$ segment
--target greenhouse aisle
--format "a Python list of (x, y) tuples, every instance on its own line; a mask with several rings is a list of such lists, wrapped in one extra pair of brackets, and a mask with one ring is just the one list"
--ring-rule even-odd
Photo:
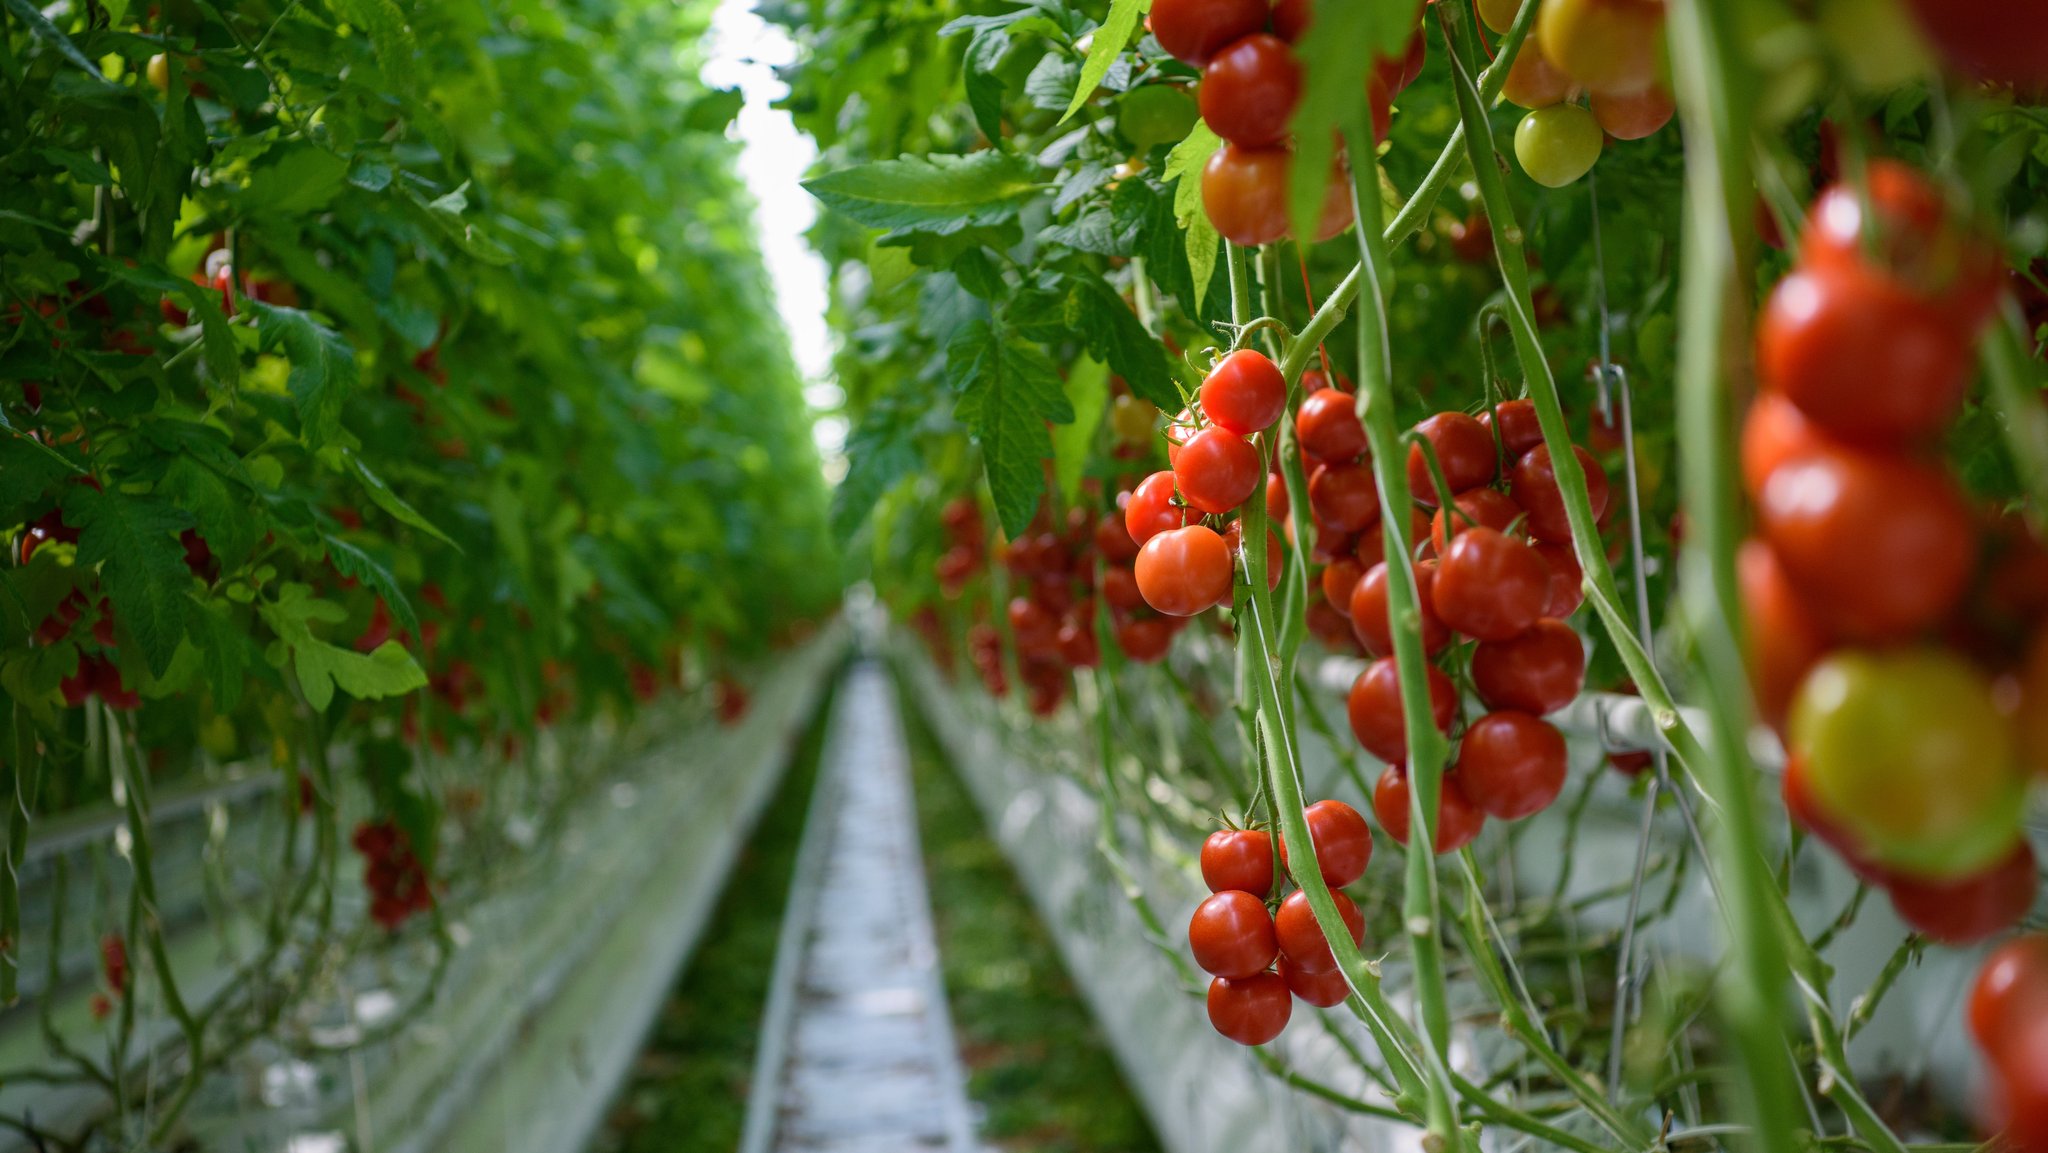
[(840, 1153), (925, 1148), (964, 1153), (973, 1148), (969, 1104), (939, 972), (909, 784), (906, 747), (892, 684), (878, 665), (861, 661), (846, 674), (785, 917), (742, 1151), (828, 1150)]

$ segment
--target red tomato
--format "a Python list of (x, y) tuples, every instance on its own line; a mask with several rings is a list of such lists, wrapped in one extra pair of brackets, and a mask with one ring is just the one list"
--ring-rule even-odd
[[(2012, 943), (1995, 955), (1980, 973), (1969, 1011), (1973, 1029), (1987, 1016), (1998, 1023), (1988, 1026), (1989, 1040), (1980, 1034), (1979, 1043), (1992, 1073), (1989, 1091), (1991, 1127), (2004, 1129), (2004, 1146), (2021, 1151), (2048, 1148), (2048, 1008), (2042, 1001), (2041, 955), (2034, 936)], [(1994, 977), (2002, 988), (1986, 988)]]
[[(1339, 967), (1330, 943), (1315, 919), (1305, 892), (1296, 890), (1283, 901), (1273, 919), (1281, 955), (1290, 966), (1307, 973), (1327, 973)], [(1363, 916), (1349, 897), (1340, 892), (1332, 892), (1332, 897), (1355, 945), (1362, 945), (1364, 930)]]
[(1556, 799), (1566, 782), (1568, 755), (1564, 738), (1554, 727), (1524, 712), (1498, 710), (1479, 719), (1468, 728), (1459, 745), (1456, 767), (1466, 798), (1486, 815), (1503, 820), (1516, 820), (1544, 810)]
[(1228, 549), (1219, 535), (1203, 525), (1192, 525), (1162, 533), (1145, 542), (1134, 568), (1139, 591), (1154, 610), (1169, 616), (1190, 617), (1228, 599), (1232, 593), (1232, 560)]
[(1583, 688), (1585, 664), (1584, 644), (1578, 634), (1560, 620), (1545, 618), (1512, 639), (1479, 643), (1473, 652), (1471, 668), (1472, 682), (1480, 698), (1491, 708), (1516, 710), (1538, 716), (1558, 710), (1573, 701)]
[(1476, 417), (1491, 439), (1495, 425), (1499, 426), (1501, 445), (1509, 462), (1517, 460), (1529, 450), (1544, 442), (1536, 407), (1531, 399), (1522, 398), (1501, 402)]
[[(1497, 450), (1490, 429), (1478, 420), (1462, 412), (1441, 412), (1417, 424), (1414, 431), (1428, 441), (1453, 495), (1491, 483), (1498, 472)], [(1421, 445), (1410, 445), (1407, 463), (1408, 479), (1413, 499), (1425, 506), (1436, 507), (1441, 501)]]
[(1573, 81), (1555, 66), (1545, 54), (1537, 36), (1528, 36), (1511, 65), (1500, 94), (1510, 103), (1527, 110), (1534, 110), (1559, 104), (1567, 100), (1574, 87)]
[(1285, 523), (1290, 519), (1291, 507), (1284, 476), (1276, 473), (1268, 476), (1266, 488), (1266, 498), (1269, 521), (1276, 523)]
[(1175, 477), (1171, 470), (1151, 473), (1124, 500), (1125, 531), (1134, 543), (1141, 546), (1159, 533), (1181, 527), (1192, 519), (1185, 509), (1174, 503)]
[[(1392, 656), (1393, 650), (1388, 596), (1389, 568), (1384, 561), (1369, 568), (1354, 586), (1347, 605), (1355, 637), (1368, 655), (1378, 658)], [(1424, 652), (1432, 657), (1452, 640), (1451, 631), (1435, 613), (1433, 592), (1438, 566), (1437, 562), (1426, 561), (1417, 563), (1414, 570), (1419, 599), (1417, 607), (1421, 623), (1421, 636)]]
[[(1468, 799), (1455, 772), (1442, 777), (1438, 809), (1435, 850), (1438, 855), (1454, 852), (1472, 842), (1482, 829), (1485, 817)], [(1405, 769), (1391, 764), (1376, 782), (1374, 794), (1374, 809), (1383, 829), (1399, 844), (1408, 845), (1411, 825), (1411, 796)]]
[(2024, 840), (2005, 861), (1982, 872), (1950, 881), (1925, 881), (1902, 876), (1892, 878), (1889, 891), (1895, 911), (1908, 926), (1931, 939), (1955, 947), (1984, 940), (2016, 924), (2031, 906), (2038, 886), (2035, 856)]
[[(1408, 752), (1399, 681), (1394, 659), (1389, 657), (1373, 661), (1356, 679), (1347, 698), (1348, 719), (1355, 737), (1370, 754), (1389, 763), (1405, 761)], [(1452, 682), (1442, 671), (1431, 666), (1427, 671), (1432, 717), (1440, 732), (1448, 733), (1458, 705), (1458, 693)]]
[(1334, 651), (1348, 653), (1357, 649), (1347, 617), (1324, 601), (1318, 600), (1311, 603), (1306, 614), (1308, 631), (1326, 647)]
[(1317, 466), (1309, 483), (1309, 495), (1312, 515), (1318, 525), (1353, 533), (1364, 530), (1377, 523), (1381, 513), (1377, 489), (1371, 470), (1362, 463), (1336, 463)]
[(1144, 604), (1143, 594), (1137, 585), (1133, 568), (1123, 565), (1113, 565), (1105, 568), (1103, 576), (1103, 595), (1114, 608), (1127, 612), (1136, 609)]
[(1271, 34), (1255, 33), (1233, 42), (1214, 55), (1205, 69), (1198, 96), (1202, 118), (1217, 135), (1234, 144), (1252, 148), (1272, 147), (1284, 143), (1290, 135), (1288, 122), (1301, 96), (1303, 70), (1285, 41)]
[(1133, 539), (1123, 518), (1113, 513), (1105, 513), (1097, 520), (1092, 533), (1092, 540), (1097, 551), (1108, 564), (1128, 564), (1135, 560), (1139, 544)]
[(1173, 476), (1183, 499), (1191, 507), (1205, 513), (1219, 514), (1236, 509), (1257, 491), (1264, 474), (1258, 450), (1244, 437), (1220, 427), (1214, 426), (1200, 430), (1182, 447), (1173, 467)]
[(1887, 277), (1863, 267), (1846, 264), (1837, 268), (1799, 270), (1781, 281), (1768, 300), (1758, 324), (1758, 368), (1765, 384), (1784, 393), (1811, 419), (1834, 436), (1866, 447), (1900, 447), (1934, 437), (1948, 424), (1969, 388), (1974, 366), (1966, 333), (1932, 301), (1911, 294)]
[[(1266, 573), (1269, 591), (1278, 588), (1285, 562), (1285, 558), (1278, 535), (1269, 530), (1267, 541)], [(1243, 521), (1239, 519), (1232, 521), (1224, 537), (1228, 550), (1233, 557), (1243, 559), (1241, 540), (1241, 528)]]
[(1279, 954), (1273, 918), (1260, 898), (1248, 892), (1231, 890), (1212, 894), (1196, 908), (1189, 925), (1189, 940), (1194, 959), (1203, 970), (1216, 976), (1243, 978), (1265, 970)]
[[(1365, 569), (1380, 563), (1387, 557), (1383, 523), (1359, 535), (1353, 555)], [(1434, 548), (1429, 544), (1430, 518), (1421, 510), (1410, 506), (1405, 543), (1411, 551), (1421, 547), (1424, 556), (1434, 555)]]
[(1363, 574), (1356, 561), (1347, 556), (1333, 561), (1324, 568), (1321, 578), (1321, 589), (1328, 604), (1341, 613), (1348, 613), (1351, 602)]
[(1506, 534), (1510, 526), (1523, 519), (1525, 510), (1510, 497), (1496, 489), (1488, 487), (1472, 489), (1457, 495), (1454, 501), (1455, 512), (1450, 514), (1440, 508), (1433, 516), (1431, 524), (1431, 539), (1434, 550), (1440, 556), (1447, 552), (1450, 536), (1471, 531), (1475, 525)]
[(1603, 131), (1613, 139), (1630, 141), (1646, 138), (1664, 127), (1674, 116), (1675, 106), (1671, 97), (1661, 86), (1653, 85), (1635, 93), (1621, 94), (1593, 93), (1589, 103), (1594, 117)]
[(1893, 880), (1890, 872), (1872, 856), (1862, 844), (1819, 806), (1806, 782), (1806, 772), (1803, 759), (1795, 754), (1788, 755), (1781, 781), (1781, 796), (1790, 820), (1833, 849), (1852, 873), (1867, 884), (1886, 886)]
[(1548, 542), (1538, 542), (1533, 546), (1549, 567), (1551, 572), (1548, 598), (1544, 612), (1545, 616), (1561, 619), (1569, 617), (1584, 601), (1584, 574), (1570, 545)]
[(1009, 601), (1006, 610), (1008, 621), (1018, 649), (1024, 653), (1038, 655), (1050, 653), (1055, 649), (1058, 626), (1057, 618), (1042, 605), (1027, 597), (1015, 597)]
[(1745, 616), (1749, 669), (1760, 716), (1774, 728), (1782, 726), (1786, 711), (1808, 670), (1825, 655), (1830, 646), (1824, 633), (1814, 624), (1769, 546), (1758, 539), (1745, 540), (1737, 552), (1737, 574)]
[(1348, 982), (1340, 968), (1321, 973), (1308, 973), (1293, 965), (1283, 956), (1277, 967), (1278, 973), (1294, 996), (1306, 1003), (1321, 1008), (1333, 1007), (1343, 1003), (1351, 993)]
[(1356, 398), (1346, 392), (1331, 388), (1324, 388), (1309, 394), (1299, 406), (1296, 417), (1297, 433), (1303, 452), (1312, 459), (1326, 463), (1347, 463), (1362, 455), (1367, 447), (1365, 432), (1356, 412)]
[(1356, 536), (1325, 526), (1317, 526), (1310, 559), (1315, 563), (1327, 564), (1353, 555)]
[(1091, 612), (1078, 620), (1069, 621), (1061, 625), (1056, 638), (1056, 646), (1061, 660), (1073, 668), (1097, 668), (1100, 664), (1100, 646), (1094, 630)]
[[(1365, 872), (1372, 853), (1372, 838), (1369, 826), (1355, 808), (1339, 800), (1327, 799), (1310, 804), (1303, 812), (1317, 856), (1318, 871), (1327, 885), (1334, 888), (1346, 886), (1357, 881)], [(1287, 847), (1283, 836), (1279, 847), (1282, 864), (1287, 865)]]
[(1636, 93), (1657, 81), (1664, 17), (1664, 0), (1546, 0), (1539, 14), (1536, 31), (1543, 53), (1570, 79), (1596, 92)]
[(1740, 439), (1740, 463), (1746, 490), (1753, 499), (1758, 498), (1771, 474), (1786, 461), (1833, 442), (1788, 399), (1780, 393), (1766, 392), (1756, 398), (1745, 416)]
[(1457, 535), (1443, 555), (1433, 589), (1433, 601), (1440, 619), (1453, 630), (1483, 641), (1510, 639), (1540, 620), (1549, 599), (1551, 574), (1541, 558), (1528, 544), (1487, 528), (1472, 528)]
[[(1571, 540), (1571, 528), (1548, 446), (1539, 445), (1522, 456), (1514, 465), (1510, 494), (1517, 504), (1527, 512), (1526, 526), (1528, 535), (1537, 540), (1567, 543)], [(1575, 445), (1572, 450), (1583, 472), (1595, 523), (1604, 522), (1609, 502), (1609, 486), (1604, 468), (1585, 450)]]
[(1923, 31), (1951, 66), (1984, 80), (2026, 87), (2048, 84), (2048, 11), (2035, 4), (2001, 2), (1997, 0), (1909, 0), (1909, 5)]
[(1118, 646), (1129, 660), (1142, 664), (1153, 664), (1164, 658), (1169, 650), (1175, 631), (1171, 622), (1156, 616), (1125, 621), (1115, 626)]
[(2020, 1023), (2048, 1015), (2048, 935), (2038, 933), (2015, 938), (1987, 956), (1972, 987), (1967, 1014), (1971, 1034), (1980, 1047), (1988, 1051), (2004, 1048), (2004, 1041)]
[(1282, 239), (1288, 232), (1287, 188), (1292, 152), (1284, 148), (1251, 149), (1225, 143), (1206, 163), (1202, 178), (1203, 203), (1213, 225), (1222, 236), (1239, 246), (1254, 247)]
[(1937, 467), (1896, 456), (1836, 447), (1817, 449), (1780, 465), (1771, 475), (1758, 500), (1758, 518), (1762, 533), (1806, 604), (1828, 631), (1845, 639), (1869, 643), (1905, 639), (1945, 618), (1965, 589), (1976, 558), (1976, 538), (1970, 506), (1947, 474)]
[(1261, 898), (1271, 891), (1274, 869), (1272, 837), (1265, 831), (1241, 829), (1222, 829), (1210, 834), (1202, 844), (1199, 857), (1201, 871), (1206, 884), (1213, 893), (1239, 890)]
[[(1801, 264), (1811, 270), (1872, 272), (1949, 315), (1967, 338), (1989, 318), (2001, 289), (2003, 262), (1996, 248), (1955, 216), (1942, 189), (1926, 175), (1898, 161), (1880, 158), (1869, 163), (1863, 190), (1839, 183), (1828, 188), (1813, 202), (1800, 246)], [(1874, 220), (1866, 219), (1866, 205), (1874, 212)]]
[(1280, 0), (1272, 6), (1271, 23), (1274, 34), (1287, 43), (1295, 43), (1307, 29), (1314, 13), (1310, 0)]
[(1275, 973), (1260, 973), (1238, 980), (1218, 978), (1211, 982), (1206, 1002), (1209, 1019), (1218, 1033), (1243, 1045), (1262, 1045), (1276, 1038), (1284, 1029), (1291, 1014), (1292, 1002), (1288, 984)]
[(1146, 19), (1154, 36), (1169, 54), (1184, 62), (1199, 68), (1226, 46), (1265, 27), (1268, 15), (1268, 0), (1154, 0)]
[(1199, 404), (1210, 422), (1245, 437), (1269, 427), (1284, 414), (1288, 387), (1279, 367), (1261, 352), (1246, 348), (1229, 354), (1213, 368), (1200, 387)]

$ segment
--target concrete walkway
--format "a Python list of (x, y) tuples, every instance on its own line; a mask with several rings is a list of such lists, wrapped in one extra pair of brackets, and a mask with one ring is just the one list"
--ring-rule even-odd
[(842, 685), (783, 926), (742, 1153), (871, 1153), (924, 1150), (970, 1153), (975, 1148), (969, 1105), (939, 973), (908, 777), (907, 757), (893, 687), (882, 669), (866, 661), (853, 666)]

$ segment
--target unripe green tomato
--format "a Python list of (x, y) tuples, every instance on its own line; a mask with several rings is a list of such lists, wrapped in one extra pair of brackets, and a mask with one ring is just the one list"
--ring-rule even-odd
[(1118, 395), (1112, 403), (1110, 416), (1112, 428), (1119, 442), (1127, 446), (1144, 447), (1150, 442), (1155, 426), (1157, 411), (1151, 404), (1128, 395)]
[(154, 55), (146, 62), (146, 76), (150, 84), (160, 92), (169, 90), (169, 73), (168, 60), (165, 54), (160, 53)]
[(1158, 145), (1177, 143), (1186, 137), (1199, 116), (1195, 100), (1180, 86), (1169, 84), (1149, 84), (1126, 92), (1118, 102), (1117, 123), (1119, 130), (1141, 154)]
[(1598, 160), (1604, 143), (1604, 134), (1590, 111), (1581, 105), (1559, 104), (1529, 112), (1517, 129), (1514, 142), (1517, 159), (1531, 179), (1547, 187), (1557, 188), (1571, 184), (1584, 176)]
[(2027, 778), (2017, 765), (2011, 726), (1994, 704), (1992, 684), (1971, 665), (1943, 648), (1886, 651), (1840, 650), (1810, 671), (1792, 706), (1789, 732), (1791, 752), (1804, 758), (1809, 789), (1816, 805), (1883, 864), (1921, 879), (1958, 877), (1986, 869), (2007, 857), (2019, 838)]
[(1820, 0), (1816, 12), (1817, 26), (1832, 46), (1848, 78), (1856, 88), (1869, 92), (1883, 92), (1934, 75), (1936, 62), (1901, 0)]

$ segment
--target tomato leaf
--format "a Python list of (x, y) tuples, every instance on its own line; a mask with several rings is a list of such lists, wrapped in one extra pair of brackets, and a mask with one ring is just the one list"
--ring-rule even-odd
[(104, 84), (108, 82), (97, 66), (80, 51), (70, 38), (53, 24), (31, 0), (5, 0), (6, 8), (38, 38), (48, 44), (73, 65)]
[(210, 604), (198, 597), (193, 597), (187, 619), (191, 629), (190, 641), (199, 651), (204, 676), (213, 693), (215, 708), (221, 712), (231, 712), (239, 704), (247, 679), (246, 675), (253, 647), (246, 633), (226, 616), (225, 607)]
[(830, 208), (868, 227), (923, 231), (946, 235), (968, 227), (999, 224), (1014, 219), (1022, 206), (1040, 197), (1047, 187), (1037, 181), (1039, 169), (1032, 161), (1007, 152), (988, 150), (964, 156), (905, 157), (844, 169), (804, 182), (804, 187)]
[(1199, 119), (1186, 138), (1172, 149), (1165, 164), (1165, 179), (1176, 182), (1173, 202), (1176, 221), (1185, 234), (1185, 249), (1194, 297), (1190, 311), (1201, 313), (1209, 284), (1217, 267), (1221, 239), (1207, 215), (1202, 202), (1201, 173), (1209, 158), (1222, 144), (1222, 140)]
[(1007, 336), (994, 321), (977, 318), (962, 326), (947, 344), (948, 375), (959, 397), (954, 415), (972, 431), (980, 449), (998, 516), (1005, 532), (1014, 538), (1026, 530), (1044, 491), (1043, 463), (1052, 448), (1044, 424), (1072, 422), (1075, 414), (1051, 361), (1035, 347)]
[(1071, 507), (1080, 499), (1080, 486), (1090, 459), (1095, 435), (1108, 404), (1109, 367), (1100, 360), (1084, 356), (1074, 362), (1068, 373), (1066, 391), (1075, 411), (1075, 421), (1055, 426), (1052, 432), (1055, 482), (1061, 504)]
[(1149, 5), (1149, 0), (1112, 0), (1110, 10), (1103, 24), (1095, 31), (1071, 100), (1061, 118), (1062, 123), (1069, 119), (1091, 96), (1130, 41)]
[(190, 513), (160, 498), (101, 491), (81, 484), (67, 493), (63, 503), (66, 521), (81, 528), (77, 562), (83, 568), (99, 567), (102, 581), (123, 624), (136, 639), (152, 674), (160, 677), (169, 666), (186, 632), (186, 590), (192, 582), (177, 535), (194, 523)]
[(443, 531), (420, 513), (394, 491), (353, 451), (342, 449), (341, 454), (346, 470), (358, 480), (373, 502), (381, 509), (399, 521), (426, 533), (460, 552), (460, 547)]
[(417, 45), (403, 13), (394, 0), (333, 0), (333, 6), (349, 23), (368, 34), (386, 87), (401, 95), (411, 95), (415, 83), (413, 63), (417, 53)]
[(0, 435), (0, 518), (10, 522), (25, 518), (32, 504), (60, 480), (68, 476), (79, 474), (80, 470), (51, 448), (26, 436)]
[(1084, 337), (1090, 350), (1124, 379), (1134, 394), (1171, 414), (1183, 404), (1160, 340), (1147, 331), (1129, 305), (1101, 279), (1091, 276), (1072, 277), (1066, 301), (1066, 323)]
[(250, 301), (259, 318), (259, 331), (265, 352), (282, 348), (292, 365), (286, 385), (296, 402), (304, 443), (316, 449), (330, 441), (340, 429), (340, 414), (345, 401), (357, 386), (357, 369), (352, 348), (339, 333), (323, 325), (305, 311)]
[(382, 599), (405, 630), (416, 635), (420, 632), (416, 612), (388, 567), (380, 563), (366, 551), (345, 540), (323, 533), (321, 537), (330, 560), (341, 574), (359, 581)]
[(970, 41), (963, 63), (965, 89), (970, 108), (985, 138), (998, 147), (1002, 147), (1002, 98), (1004, 83), (997, 70), (1010, 49), (1009, 33), (1003, 27), (984, 27), (977, 30)]
[(283, 667), (285, 655), (308, 703), (318, 712), (327, 709), (337, 687), (359, 699), (373, 699), (401, 695), (425, 686), (427, 679), (408, 651), (394, 641), (386, 641), (369, 655), (343, 649), (313, 636), (312, 622), (337, 623), (347, 618), (347, 612), (335, 603), (313, 597), (311, 587), (293, 581), (282, 586), (277, 602), (261, 604), (259, 611), (277, 635), (287, 653), (273, 656), (273, 663)]
[(852, 539), (884, 497), (906, 477), (916, 472), (921, 462), (914, 443), (922, 405), (895, 394), (873, 401), (848, 437), (845, 448), (849, 470), (834, 492), (829, 522), (836, 541), (843, 545)]

